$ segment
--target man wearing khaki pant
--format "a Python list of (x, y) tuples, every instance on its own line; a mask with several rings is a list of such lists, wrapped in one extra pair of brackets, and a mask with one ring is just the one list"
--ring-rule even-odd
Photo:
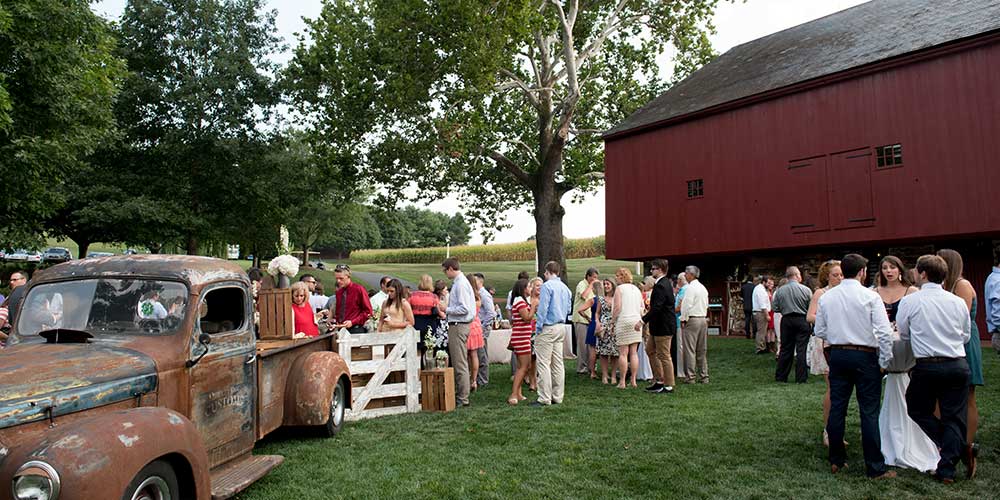
[(681, 305), (681, 320), (683, 340), (685, 383), (695, 383), (697, 374), (697, 381), (707, 384), (709, 380), (707, 358), (707, 325), (708, 293), (706, 288), (699, 282), (700, 270), (697, 266), (687, 266), (685, 273), (688, 283)]
[(443, 262), (442, 267), (445, 274), (453, 281), (446, 310), (449, 336), (448, 343), (449, 356), (455, 373), (456, 381), (456, 405), (469, 406), (470, 380), (467, 345), (471, 322), (476, 315), (475, 296), (471, 283), (461, 271), (458, 259), (450, 258)]
[(557, 262), (551, 261), (545, 265), (545, 282), (541, 288), (536, 323), (539, 332), (535, 339), (537, 374), (538, 400), (529, 406), (543, 406), (562, 403), (564, 395), (564, 379), (563, 346), (565, 339), (567, 326), (565, 323), (572, 305), (572, 294), (567, 286), (559, 279), (560, 266)]
[(767, 346), (767, 339), (769, 319), (769, 314), (771, 310), (771, 302), (767, 287), (769, 283), (773, 284), (773, 279), (765, 275), (759, 284), (754, 288), (752, 296), (752, 305), (754, 321), (757, 327), (756, 340), (756, 354), (764, 354), (769, 352)]
[(674, 314), (674, 295), (670, 280), (664, 279), (668, 270), (668, 262), (664, 259), (656, 259), (651, 262), (651, 275), (656, 281), (652, 290), (649, 310), (635, 326), (636, 330), (641, 330), (643, 323), (648, 324), (649, 333), (645, 339), (645, 346), (655, 383), (646, 388), (649, 393), (673, 393), (674, 379), (674, 368), (670, 353), (670, 347), (673, 337), (676, 333), (676, 318)]

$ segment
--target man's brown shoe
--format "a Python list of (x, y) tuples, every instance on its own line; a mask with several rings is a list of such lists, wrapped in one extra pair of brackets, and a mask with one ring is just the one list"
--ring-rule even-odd
[(897, 473), (894, 471), (890, 470), (878, 476), (875, 476), (870, 479), (876, 480), (891, 479), (897, 477)]
[(839, 465), (833, 464), (831, 466), (831, 471), (833, 474), (837, 474), (838, 472), (846, 470), (848, 468), (848, 464), (844, 462), (844, 464), (837, 466)]

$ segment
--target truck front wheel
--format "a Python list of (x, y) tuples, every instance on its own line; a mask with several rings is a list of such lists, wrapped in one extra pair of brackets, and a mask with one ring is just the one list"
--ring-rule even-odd
[(177, 477), (171, 466), (166, 461), (158, 460), (149, 464), (140, 471), (131, 482), (122, 497), (123, 500), (173, 500), (179, 498), (179, 489)]
[(339, 433), (343, 426), (346, 410), (346, 398), (350, 397), (347, 393), (347, 388), (343, 379), (339, 379), (335, 387), (333, 395), (331, 399), (330, 411), (330, 415), (325, 426), (325, 432), (327, 436), (331, 437)]

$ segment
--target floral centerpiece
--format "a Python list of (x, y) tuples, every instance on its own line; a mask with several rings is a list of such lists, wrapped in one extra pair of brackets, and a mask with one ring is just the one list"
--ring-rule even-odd
[(279, 288), (287, 288), (289, 285), (289, 280), (297, 274), (299, 270), (299, 264), (298, 259), (291, 255), (280, 255), (269, 262), (267, 270), (269, 274), (275, 278)]
[(446, 351), (438, 351), (436, 354), (436, 364), (437, 368), (441, 368), (442, 369), (447, 367), (448, 363), (449, 356)]

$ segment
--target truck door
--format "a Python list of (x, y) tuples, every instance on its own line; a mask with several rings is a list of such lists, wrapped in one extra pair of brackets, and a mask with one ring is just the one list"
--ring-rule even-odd
[(256, 381), (255, 342), (252, 326), (251, 306), (244, 287), (240, 283), (209, 285), (202, 293), (191, 343), (191, 360), (196, 359), (205, 349), (198, 342), (199, 334), (206, 333), (210, 339), (207, 354), (190, 369), (190, 382), (191, 419), (202, 434), (209, 458), (211, 468), (251, 450), (255, 443), (256, 413)]

